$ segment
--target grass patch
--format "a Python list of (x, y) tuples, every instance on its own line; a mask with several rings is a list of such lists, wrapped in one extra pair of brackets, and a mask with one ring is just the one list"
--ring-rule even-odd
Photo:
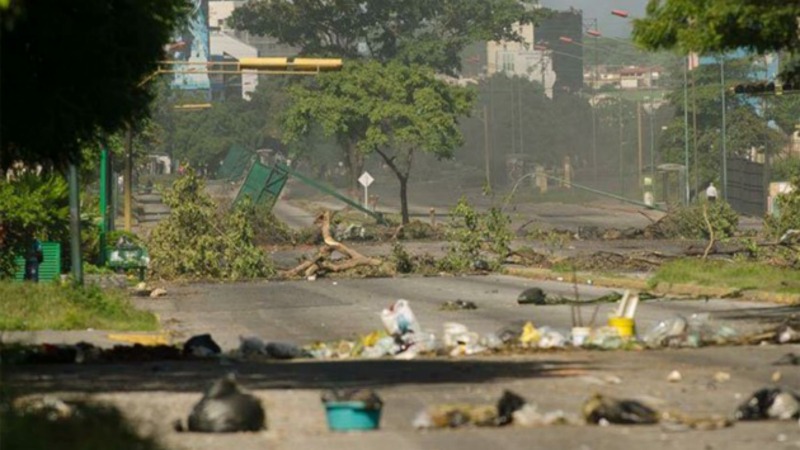
[(681, 259), (662, 265), (648, 283), (651, 287), (661, 283), (672, 284), (693, 284), (703, 286), (709, 286), (726, 287), (745, 290), (752, 289), (792, 294), (800, 294), (800, 279), (796, 270), (774, 267), (762, 263), (750, 262), (707, 261), (692, 259)]
[(96, 286), (78, 287), (69, 285), (28, 283), (0, 282), (0, 330), (67, 330), (92, 328), (105, 330), (136, 331), (149, 331), (158, 329), (157, 319), (152, 313), (135, 309), (123, 291), (103, 290)]

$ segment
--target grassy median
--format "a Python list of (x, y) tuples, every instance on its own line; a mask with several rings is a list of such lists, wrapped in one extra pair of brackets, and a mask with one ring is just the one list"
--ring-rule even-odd
[(757, 290), (788, 294), (800, 294), (800, 274), (798, 270), (770, 266), (764, 263), (736, 261), (715, 261), (691, 259), (680, 259), (665, 264), (659, 268), (655, 275), (648, 281), (651, 286), (662, 284), (692, 284), (703, 286), (725, 287), (744, 290)]
[(158, 329), (157, 318), (150, 312), (137, 310), (122, 291), (100, 289), (96, 286), (78, 287), (69, 285), (36, 283), (5, 282), (0, 282), (0, 330), (71, 330), (91, 328), (105, 330), (134, 331), (149, 331)]

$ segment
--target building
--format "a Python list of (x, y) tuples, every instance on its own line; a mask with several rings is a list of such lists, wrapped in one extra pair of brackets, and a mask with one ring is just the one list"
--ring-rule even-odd
[(231, 15), (235, 9), (246, 3), (244, 0), (220, 0), (216, 1), (212, 0), (209, 4), (209, 17), (210, 27), (214, 30), (224, 33), (235, 38), (244, 43), (256, 48), (258, 52), (257, 56), (266, 57), (286, 57), (295, 56), (301, 52), (299, 48), (279, 43), (277, 39), (269, 36), (264, 36), (252, 35), (248, 32), (231, 29), (227, 24), (227, 20)]
[[(245, 57), (258, 57), (258, 50), (254, 47), (242, 42), (224, 32), (215, 31), (210, 34), (210, 41), (212, 70), (224, 70), (222, 65), (214, 65), (213, 62), (235, 62)], [(223, 100), (233, 95), (238, 95), (245, 99), (249, 99), (251, 93), (255, 91), (258, 83), (258, 74), (223, 74), (213, 73), (209, 75), (211, 83), (211, 95), (213, 100)]]
[(583, 90), (584, 82), (583, 39), (583, 16), (580, 10), (571, 9), (567, 11), (556, 12), (539, 23), (533, 31), (536, 48), (547, 49), (551, 55), (552, 63), (552, 69), (555, 73), (555, 81), (552, 88), (555, 95), (566, 93), (576, 93)]

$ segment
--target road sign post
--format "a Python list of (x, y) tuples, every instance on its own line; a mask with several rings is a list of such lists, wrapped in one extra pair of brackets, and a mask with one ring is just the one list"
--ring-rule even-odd
[(364, 208), (369, 209), (368, 196), (368, 187), (373, 183), (374, 179), (369, 173), (365, 171), (359, 178), (358, 180), (361, 185), (364, 186)]

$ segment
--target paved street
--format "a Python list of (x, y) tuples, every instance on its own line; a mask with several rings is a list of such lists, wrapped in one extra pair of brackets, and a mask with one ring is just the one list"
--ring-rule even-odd
[[(7, 368), (4, 379), (10, 386), (34, 392), (87, 392), (121, 406), (143, 432), (154, 433), (173, 449), (353, 449), (383, 447), (418, 449), (555, 448), (580, 449), (652, 448), (663, 449), (786, 449), (800, 447), (800, 428), (796, 422), (739, 423), (726, 430), (677, 432), (657, 426), (635, 427), (558, 426), (530, 429), (521, 428), (417, 431), (411, 427), (412, 418), (426, 405), (457, 402), (494, 403), (505, 388), (514, 390), (545, 411), (560, 409), (577, 415), (583, 402), (594, 392), (644, 399), (658, 406), (698, 415), (717, 413), (727, 415), (753, 391), (770, 383), (775, 371), (780, 371), (780, 384), (797, 387), (800, 377), (796, 367), (771, 365), (788, 351), (800, 352), (800, 345), (645, 351), (542, 351), (523, 355), (452, 358), (423, 358), (406, 362), (392, 360), (258, 363), (254, 362), (181, 361), (119, 364), (20, 366)], [(443, 321), (458, 321), (481, 333), (528, 320), (566, 330), (571, 323), (568, 306), (517, 306), (516, 297), (523, 288), (538, 285), (551, 295), (572, 296), (571, 284), (535, 281), (505, 276), (478, 277), (415, 278), (190, 285), (172, 288), (166, 298), (136, 300), (140, 305), (156, 311), (168, 328), (185, 336), (208, 331), (226, 349), (238, 345), (238, 335), (255, 335), (267, 340), (286, 340), (299, 343), (348, 337), (380, 328), (379, 311), (399, 297), (408, 299), (423, 328), (440, 334)], [(171, 421), (186, 416), (209, 381), (233, 370), (244, 386), (254, 391), (267, 406), (269, 431), (252, 434), (221, 435), (183, 434), (171, 431)], [(656, 321), (676, 313), (711, 312), (713, 320), (751, 331), (797, 312), (797, 308), (726, 300), (700, 301), (653, 301), (641, 303), (636, 324), (642, 332)], [(364, 385), (376, 388), (386, 403), (380, 432), (341, 435), (327, 431), (319, 394), (323, 388)], [(478, 311), (439, 311), (441, 301), (459, 299), (477, 302)], [(607, 289), (581, 285), (580, 296), (584, 300), (605, 294)], [(684, 377), (680, 383), (666, 382), (667, 373), (678, 369)], [(41, 337), (73, 339), (80, 334), (52, 333)], [(730, 381), (714, 381), (716, 372), (730, 373)], [(614, 305), (603, 305), (598, 314), (600, 322)], [(587, 322), (593, 308), (587, 306), (582, 313)]]
[[(258, 336), (266, 340), (282, 340), (302, 344), (320, 340), (336, 340), (382, 328), (379, 316), (381, 310), (400, 298), (408, 299), (424, 330), (440, 334), (444, 322), (452, 321), (459, 322), (480, 333), (496, 331), (506, 325), (520, 325), (529, 320), (538, 326), (546, 325), (566, 331), (571, 327), (570, 308), (564, 305), (543, 306), (517, 305), (516, 298), (523, 289), (535, 286), (541, 287), (549, 296), (574, 298), (574, 289), (570, 283), (540, 281), (500, 275), (483, 276), (376, 279), (319, 279), (315, 281), (271, 282), (190, 285), (169, 290), (172, 294), (159, 300), (138, 300), (139, 305), (157, 312), (167, 327), (185, 337), (210, 331), (224, 349), (238, 346), (238, 336)], [(679, 313), (689, 316), (693, 313), (714, 312), (717, 319), (727, 321), (738, 328), (753, 329), (759, 322), (742, 320), (748, 317), (761, 317), (773, 310), (762, 304), (729, 300), (679, 301), (644, 301), (640, 306), (636, 321), (640, 331), (645, 331), (657, 321)], [(440, 311), (441, 302), (458, 299), (474, 301), (480, 309), (473, 311)], [(584, 285), (578, 291), (580, 299), (591, 299), (610, 293), (610, 289)], [(596, 323), (602, 323), (617, 305), (604, 303), (598, 311)], [(582, 307), (583, 321), (589, 322), (595, 306)]]

